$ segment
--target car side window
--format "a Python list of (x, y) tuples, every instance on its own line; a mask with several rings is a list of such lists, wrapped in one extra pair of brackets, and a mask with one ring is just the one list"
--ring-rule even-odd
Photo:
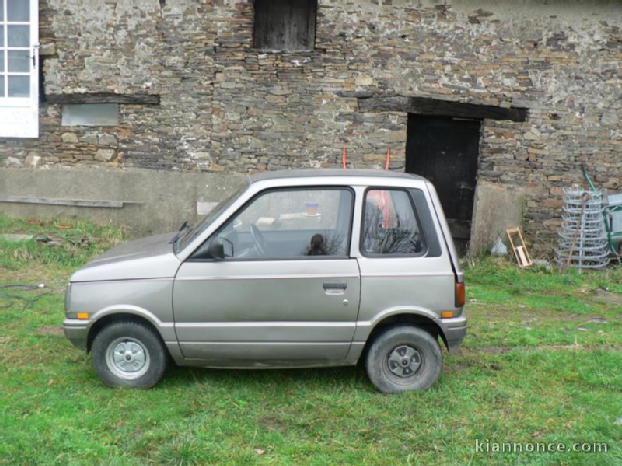
[(260, 194), (227, 221), (195, 254), (195, 258), (209, 258), (208, 250), (211, 242), (218, 242), (222, 243), (226, 259), (233, 260), (258, 259), (285, 259), (323, 257), (347, 257), (349, 253), (349, 245), (353, 200), (353, 194), (349, 188), (305, 188), (303, 189), (281, 189), (269, 190)]
[(361, 242), (361, 252), (365, 255), (419, 255), (424, 253), (426, 249), (425, 239), (420, 228), (414, 204), (408, 192), (400, 189), (368, 189), (365, 198)]

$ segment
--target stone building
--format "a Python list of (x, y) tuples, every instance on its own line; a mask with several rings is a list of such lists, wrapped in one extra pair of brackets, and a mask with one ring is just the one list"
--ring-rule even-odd
[(613, 0), (0, 0), (0, 201), (3, 211), (19, 215), (83, 215), (164, 229), (196, 214), (195, 206), (217, 199), (236, 176), (256, 171), (298, 167), (334, 167), (340, 164), (343, 147), (347, 147), (349, 167), (383, 167), (388, 148), (391, 152), (390, 169), (422, 173), (436, 183), (456, 237), (482, 248), (508, 224), (521, 222), (537, 252), (549, 252), (559, 220), (562, 187), (582, 182), (581, 165), (586, 165), (600, 187), (622, 191), (622, 65), (622, 3)]

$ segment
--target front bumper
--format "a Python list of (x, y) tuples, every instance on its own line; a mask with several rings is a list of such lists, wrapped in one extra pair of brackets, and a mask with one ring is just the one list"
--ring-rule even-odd
[(87, 348), (87, 341), (89, 329), (89, 322), (81, 320), (73, 319), (65, 319), (63, 323), (63, 327), (65, 336), (73, 345), (81, 349), (86, 350)]
[(462, 316), (449, 319), (441, 319), (441, 325), (446, 341), (449, 351), (454, 350), (459, 347), (466, 335), (467, 321), (466, 316), (463, 314)]

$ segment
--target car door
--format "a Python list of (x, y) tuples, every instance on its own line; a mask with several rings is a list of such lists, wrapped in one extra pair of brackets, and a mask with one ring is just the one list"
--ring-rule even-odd
[[(176, 333), (185, 358), (205, 360), (209, 366), (245, 367), (264, 364), (276, 366), (324, 364), (344, 360), (350, 347), (356, 324), (360, 292), (360, 279), (357, 261), (349, 256), (354, 195), (349, 187), (303, 187), (299, 188), (272, 189), (261, 192), (229, 218), (180, 268), (176, 277), (173, 296)], [(212, 257), (210, 250), (214, 243), (222, 245), (226, 253), (224, 260)]]

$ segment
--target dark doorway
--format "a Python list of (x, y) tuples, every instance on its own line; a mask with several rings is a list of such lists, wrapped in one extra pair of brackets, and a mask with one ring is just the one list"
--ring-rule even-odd
[(464, 119), (408, 114), (406, 161), (405, 160), (406, 172), (422, 175), (434, 184), (447, 218), (454, 241), (461, 255), (466, 252), (470, 236), (479, 149), (480, 131), (480, 120)]

